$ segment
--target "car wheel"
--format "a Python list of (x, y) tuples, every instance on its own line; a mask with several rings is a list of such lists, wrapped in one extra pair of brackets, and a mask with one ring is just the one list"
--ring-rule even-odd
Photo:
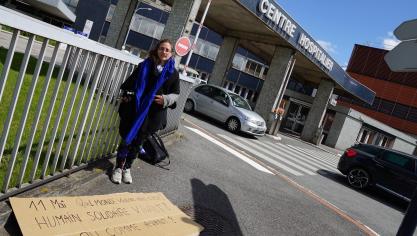
[(231, 117), (233, 118), (229, 118), (226, 123), (227, 130), (229, 130), (229, 131), (234, 133), (238, 131), (240, 128), (240, 122), (237, 118)]
[(371, 179), (369, 173), (365, 170), (361, 168), (354, 168), (350, 169), (347, 175), (347, 177), (349, 185), (357, 189), (363, 189), (370, 185), (369, 184)]
[(184, 111), (188, 113), (190, 113), (194, 111), (194, 104), (192, 100), (188, 99), (187, 99), (185, 104), (184, 107)]

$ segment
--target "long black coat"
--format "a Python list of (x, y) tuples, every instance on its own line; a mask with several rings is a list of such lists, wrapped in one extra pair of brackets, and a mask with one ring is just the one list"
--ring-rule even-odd
[[(163, 108), (162, 106), (155, 103), (152, 103), (147, 116), (145, 119), (139, 132), (153, 133), (161, 129), (165, 128), (167, 121), (167, 108)], [(127, 135), (138, 115), (135, 111), (134, 105), (135, 105), (133, 96), (130, 102), (121, 102), (119, 109), (120, 123), (119, 128), (119, 132), (122, 138), (125, 138)], [(175, 72), (168, 78), (157, 92), (156, 95), (179, 94), (180, 90), (179, 74), (176, 69)], [(120, 89), (123, 91), (123, 96), (129, 96), (128, 93), (130, 91), (135, 91), (135, 81), (138, 77), (140, 71), (141, 65), (140, 63), (126, 81), (122, 84)], [(157, 79), (151, 72), (150, 78), (144, 91), (144, 93), (148, 92)], [(175, 103), (168, 108), (175, 108), (176, 104)]]

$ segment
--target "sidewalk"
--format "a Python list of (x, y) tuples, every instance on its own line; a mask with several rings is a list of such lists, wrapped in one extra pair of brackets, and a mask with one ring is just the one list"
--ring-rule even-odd
[[(106, 176), (111, 174), (115, 163), (115, 158), (106, 159), (101, 159), (88, 165), (86, 168), (62, 178), (50, 182), (41, 186), (17, 195), (17, 197), (39, 197), (62, 196), (70, 196), (76, 194), (81, 190), (86, 189), (100, 177)], [(0, 236), (17, 235), (21, 235), (20, 230), (14, 217), (8, 201), (2, 201), (0, 204)], [(183, 135), (179, 132), (162, 137), (162, 139), (167, 147), (168, 147), (183, 139)], [(89, 190), (90, 194), (93, 194), (94, 190)]]

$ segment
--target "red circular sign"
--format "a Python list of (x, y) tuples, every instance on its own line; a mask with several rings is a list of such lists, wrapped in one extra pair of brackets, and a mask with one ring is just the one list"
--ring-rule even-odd
[(184, 56), (190, 51), (191, 47), (191, 42), (189, 38), (187, 37), (182, 37), (178, 39), (175, 45), (175, 50), (177, 55), (182, 56), (180, 57)]

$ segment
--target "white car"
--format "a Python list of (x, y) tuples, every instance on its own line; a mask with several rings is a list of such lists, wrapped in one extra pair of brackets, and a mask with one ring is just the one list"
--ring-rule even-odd
[(207, 84), (195, 86), (191, 92), (185, 104), (184, 111), (187, 112), (191, 112), (195, 111), (201, 113), (217, 120), (225, 124), (227, 129), (232, 132), (240, 131), (254, 135), (264, 135), (266, 130), (266, 124), (264, 119), (260, 115), (253, 111), (247, 101), (239, 95), (220, 87)]

